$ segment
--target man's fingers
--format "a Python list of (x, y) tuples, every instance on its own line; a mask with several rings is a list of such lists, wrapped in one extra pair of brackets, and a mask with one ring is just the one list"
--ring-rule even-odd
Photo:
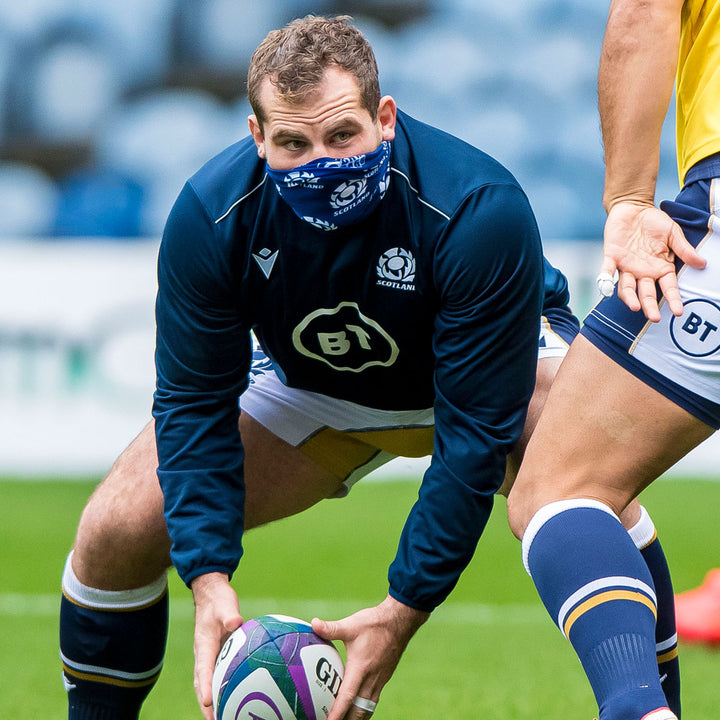
[(211, 651), (201, 650), (198, 647), (195, 668), (195, 678), (196, 676), (195, 688), (199, 704), (204, 708), (211, 705), (212, 701), (211, 680), (212, 682), (212, 670), (218, 653)]
[(636, 279), (631, 273), (625, 272), (621, 272), (619, 278), (617, 286), (618, 296), (631, 310), (636, 311), (641, 309), (641, 305), (637, 295), (636, 289), (637, 285)]
[(361, 678), (346, 677), (343, 680), (338, 694), (331, 709), (328, 720), (367, 720), (372, 717), (377, 700), (370, 691), (361, 690)]
[(615, 284), (614, 277), (607, 272), (601, 271), (596, 278), (596, 282), (598, 290), (601, 296), (606, 297), (610, 297), (614, 294)]
[(351, 711), (353, 701), (357, 695), (361, 680), (361, 678), (351, 674), (346, 673), (328, 716), (328, 720), (342, 720), (348, 718)]
[(311, 624), (314, 632), (323, 639), (331, 641), (336, 640), (343, 640), (340, 623), (336, 621), (325, 621), (318, 618), (313, 618)]
[(214, 720), (214, 713), (212, 705), (206, 706), (201, 704), (201, 712), (205, 720)]
[(676, 256), (686, 264), (696, 269), (703, 269), (706, 265), (706, 261), (687, 240), (680, 227), (674, 224), (671, 232), (669, 245)]
[(213, 716), (212, 705), (212, 676), (218, 655), (225, 641), (243, 622), (242, 617), (234, 613), (223, 621), (224, 633), (218, 638), (213, 638), (207, 642), (196, 645), (195, 684), (196, 694), (204, 717), (208, 720), (212, 720)]
[[(606, 297), (612, 295), (616, 276), (617, 265), (614, 259), (608, 255), (604, 255), (598, 275), (596, 280), (599, 292)], [(609, 280), (612, 285), (607, 284)]]
[(203, 673), (199, 670), (196, 663), (195, 678), (195, 690), (202, 714), (205, 720), (213, 720), (213, 713), (211, 688), (209, 684), (211, 681), (210, 677), (206, 680)]
[(229, 618), (224, 621), (223, 624), (226, 634), (222, 641), (221, 646), (227, 638), (227, 637), (240, 627), (243, 623), (243, 618), (239, 615), (236, 614)]
[(641, 308), (646, 318), (652, 322), (658, 322), (660, 319), (660, 312), (657, 300), (657, 289), (654, 280), (650, 278), (641, 278), (637, 284), (637, 293)]
[(684, 311), (683, 301), (678, 287), (677, 278), (673, 272), (660, 278), (658, 283), (667, 303), (669, 308), (675, 317), (680, 317)]
[(204, 720), (212, 720), (212, 676), (217, 657), (223, 644), (229, 635), (243, 623), (239, 611), (237, 597), (229, 582), (227, 575), (219, 573), (208, 573), (194, 579), (191, 586), (195, 603), (195, 622), (194, 645), (195, 656), (194, 679), (195, 690)]

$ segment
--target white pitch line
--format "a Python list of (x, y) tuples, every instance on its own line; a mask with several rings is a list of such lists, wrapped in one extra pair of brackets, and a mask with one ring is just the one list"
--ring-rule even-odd
[[(458, 603), (448, 601), (433, 613), (433, 623), (462, 624), (484, 626), (500, 624), (509, 625), (533, 625), (550, 622), (541, 603), (513, 604)], [(316, 616), (328, 619), (340, 619), (368, 605), (362, 601), (288, 598), (246, 598), (240, 597), (241, 611), (246, 618), (265, 613), (279, 613), (290, 614), (309, 619)], [(0, 616), (11, 617), (58, 617), (61, 595), (46, 594), (0, 593)], [(194, 612), (192, 598), (171, 598), (171, 618), (175, 620), (192, 620)]]

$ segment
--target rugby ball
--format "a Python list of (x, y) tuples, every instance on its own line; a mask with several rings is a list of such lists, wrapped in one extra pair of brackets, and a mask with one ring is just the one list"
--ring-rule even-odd
[(341, 683), (344, 670), (343, 662), (334, 645), (316, 635), (309, 623), (293, 617), (282, 615), (265, 615), (247, 621), (228, 638), (218, 657), (214, 671), (212, 685), (214, 717), (219, 720), (326, 720)]

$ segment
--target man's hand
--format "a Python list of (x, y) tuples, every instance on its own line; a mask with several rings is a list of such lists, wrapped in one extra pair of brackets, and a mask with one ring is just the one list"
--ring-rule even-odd
[(212, 697), (211, 683), (215, 663), (220, 650), (227, 637), (243, 623), (240, 615), (237, 595), (231, 586), (227, 575), (219, 573), (210, 573), (195, 578), (191, 583), (195, 607), (194, 651), (195, 655), (194, 688), (205, 720), (213, 720)]
[(364, 609), (342, 620), (331, 622), (313, 619), (312, 626), (316, 634), (328, 640), (338, 640), (344, 642), (347, 652), (347, 660), (344, 678), (327, 720), (366, 720), (372, 716), (372, 710), (363, 709), (353, 704), (357, 697), (370, 702), (370, 708), (377, 702), (381, 691), (393, 673), (407, 644), (415, 632), (429, 617), (429, 613), (414, 610), (389, 596), (375, 608)]
[(604, 255), (601, 272), (613, 276), (619, 270), (618, 296), (633, 311), (641, 310), (649, 320), (656, 322), (660, 320), (660, 313), (657, 301), (656, 282), (664, 296), (672, 313), (677, 317), (683, 314), (683, 305), (678, 286), (674, 263), (675, 256), (696, 269), (704, 269), (706, 262), (688, 242), (679, 226), (666, 213), (652, 205), (626, 200), (615, 203), (609, 210), (604, 232)]

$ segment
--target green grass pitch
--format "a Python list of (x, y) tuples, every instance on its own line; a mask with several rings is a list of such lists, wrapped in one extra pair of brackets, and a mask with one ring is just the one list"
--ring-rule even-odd
[[(501, 720), (590, 719), (597, 714), (593, 698), (575, 655), (546, 615), (521, 564), (519, 547), (506, 526), (504, 501), (500, 499), (474, 559), (455, 591), (412, 641), (396, 673), (384, 691), (375, 718), (379, 720), (435, 720), (439, 717)], [(303, 514), (249, 533), (245, 541), (246, 553), (234, 581), (245, 617), (278, 611), (308, 619), (315, 615), (333, 620), (380, 601), (386, 593), (386, 569), (394, 554), (400, 528), (417, 492), (417, 482), (368, 480), (356, 487), (347, 500), (330, 500)], [(83, 506), (92, 489), (93, 482), (19, 481), (0, 481), (0, 681), (3, 717), (60, 720), (67, 717), (59, 667), (57, 615), (61, 569)], [(686, 480), (660, 480), (645, 493), (644, 500), (658, 526), (678, 591), (698, 585), (708, 568), (719, 565), (717, 516), (720, 505), (720, 483)], [(192, 687), (192, 604), (189, 591), (171, 575), (171, 625), (165, 669), (142, 714), (142, 720), (200, 720)], [(684, 720), (714, 720), (720, 707), (720, 650), (682, 645)]]

